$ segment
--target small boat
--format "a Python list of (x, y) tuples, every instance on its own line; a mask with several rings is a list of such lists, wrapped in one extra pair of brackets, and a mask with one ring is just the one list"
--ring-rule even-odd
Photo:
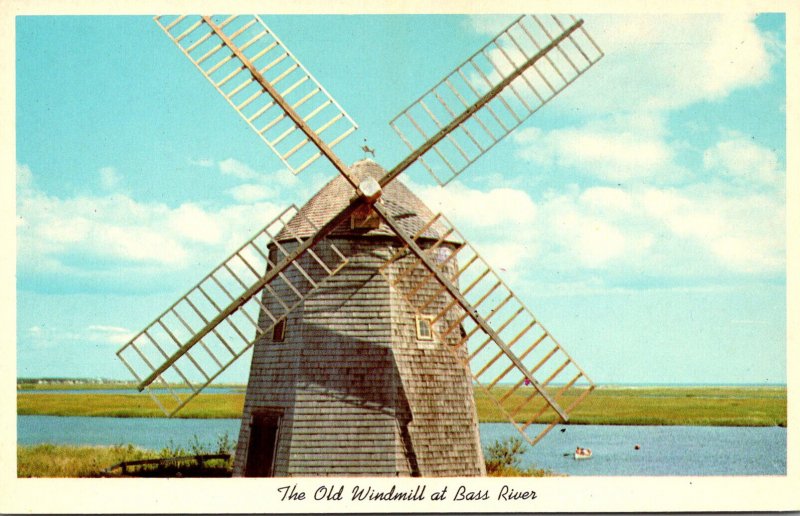
[(592, 451), (587, 448), (577, 448), (573, 455), (575, 460), (584, 460), (592, 458)]

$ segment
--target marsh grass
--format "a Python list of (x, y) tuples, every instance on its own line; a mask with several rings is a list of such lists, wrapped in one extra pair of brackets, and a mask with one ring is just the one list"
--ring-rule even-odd
[[(786, 426), (786, 387), (767, 388), (757, 387), (673, 387), (639, 388), (601, 387), (596, 389), (571, 413), (570, 420), (572, 424), (732, 426)], [(475, 397), (480, 422), (506, 422), (506, 417), (486, 395), (476, 391)], [(583, 391), (579, 389), (569, 389), (558, 401), (563, 406), (569, 406)], [(540, 405), (535, 404), (525, 408), (517, 415), (517, 420), (524, 423), (537, 412)], [(517, 393), (510, 395), (507, 405), (512, 406), (521, 403), (530, 393)], [(536, 420), (537, 423), (550, 423), (555, 415), (553, 411), (548, 411)], [(508, 388), (500, 386), (492, 390), (498, 398), (507, 392)]]
[[(124, 461), (178, 457), (211, 453), (232, 453), (234, 444), (226, 434), (219, 437), (215, 447), (200, 442), (196, 436), (185, 445), (177, 445), (171, 442), (161, 451), (146, 450), (127, 445), (105, 446), (77, 446), (45, 444), (30, 446), (17, 446), (17, 477), (22, 478), (92, 478), (121, 475), (117, 468), (115, 475), (103, 473), (106, 468)], [(526, 451), (521, 439), (511, 438), (501, 442), (496, 442), (488, 448), (486, 458), (487, 475), (497, 477), (542, 477), (555, 475), (551, 471), (535, 468), (520, 468), (520, 457)], [(230, 477), (232, 467), (231, 461), (211, 460), (201, 466), (190, 460), (183, 463), (160, 466), (138, 467), (132, 476), (145, 477)]]
[[(49, 478), (61, 477), (78, 478), (109, 476), (121, 476), (119, 468), (110, 474), (103, 473), (107, 468), (124, 461), (168, 458), (221, 453), (233, 454), (235, 444), (227, 434), (219, 435), (215, 444), (208, 444), (200, 441), (196, 435), (185, 445), (179, 445), (171, 442), (160, 451), (147, 450), (128, 445), (102, 446), (78, 446), (45, 444), (17, 447), (17, 477), (22, 478), (40, 477)], [(222, 477), (231, 476), (232, 460), (212, 459), (201, 465), (193, 460), (166, 465), (137, 467), (131, 476), (156, 477)]]
[[(571, 424), (749, 426), (785, 426), (787, 419), (787, 399), (785, 387), (654, 387), (642, 388), (598, 387), (571, 413)], [(133, 394), (100, 394), (88, 392), (67, 394), (17, 392), (17, 410), (20, 415), (139, 417), (164, 417), (148, 396)], [(244, 393), (214, 394), (200, 394), (176, 416), (184, 418), (237, 418), (241, 416), (244, 400)], [(475, 389), (475, 398), (480, 422), (506, 422), (506, 417), (480, 389)], [(569, 388), (558, 401), (564, 406), (568, 406), (583, 391)], [(522, 422), (527, 421), (539, 407), (534, 406), (522, 410), (517, 419)], [(511, 394), (508, 401), (511, 406), (522, 401), (530, 392)], [(498, 386), (491, 392), (496, 396), (503, 396), (509, 387)], [(555, 414), (548, 410), (537, 422), (550, 422)]]
[[(163, 417), (165, 416), (148, 395), (132, 394), (95, 394), (90, 392), (65, 394), (55, 393), (17, 393), (17, 414), (22, 415), (86, 416), (125, 417)], [(177, 417), (188, 418), (235, 418), (241, 415), (244, 403), (244, 393), (219, 394), (200, 394), (180, 411)]]
[[(72, 383), (71, 384), (55, 382), (47, 383), (32, 383), (20, 382), (17, 387), (18, 392), (50, 390), (88, 391), (105, 390), (129, 390), (136, 389), (137, 383), (123, 382), (93, 383), (86, 382)], [(225, 388), (244, 393), (247, 385), (228, 383), (213, 384), (213, 386), (219, 388)], [(175, 384), (169, 384), (174, 388), (185, 388), (185, 385)]]
[(157, 452), (136, 448), (131, 445), (103, 446), (76, 446), (45, 444), (30, 446), (17, 446), (17, 476), (21, 478), (38, 477), (98, 477), (103, 469), (119, 462), (155, 458), (159, 457)]

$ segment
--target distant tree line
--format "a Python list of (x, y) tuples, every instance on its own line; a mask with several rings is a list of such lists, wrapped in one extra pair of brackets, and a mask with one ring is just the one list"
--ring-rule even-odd
[(120, 383), (118, 384), (131, 383), (127, 380), (123, 380), (102, 378), (72, 378), (50, 377), (17, 377), (17, 384), (81, 384)]

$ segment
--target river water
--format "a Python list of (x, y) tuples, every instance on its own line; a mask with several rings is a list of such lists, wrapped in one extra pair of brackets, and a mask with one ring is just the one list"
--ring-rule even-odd
[[(778, 427), (613, 426), (592, 425), (559, 426), (534, 447), (528, 447), (521, 459), (521, 467), (535, 467), (575, 476), (643, 476), (786, 475), (786, 429)], [(235, 442), (239, 429), (240, 419), (195, 419), (17, 416), (17, 443), (25, 445), (43, 443), (87, 445), (131, 444), (145, 448), (159, 450), (171, 444), (187, 446), (194, 436), (211, 447), (215, 445), (219, 436), (226, 434)], [(484, 450), (495, 441), (519, 435), (510, 423), (483, 423), (479, 426)], [(593, 457), (589, 460), (575, 461), (570, 454), (577, 446), (593, 449)]]

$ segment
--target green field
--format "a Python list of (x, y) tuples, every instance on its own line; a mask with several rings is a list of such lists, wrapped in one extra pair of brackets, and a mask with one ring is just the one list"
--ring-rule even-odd
[[(787, 419), (787, 393), (785, 387), (598, 387), (571, 414), (571, 424), (648, 425), (773, 426), (785, 426)], [(86, 393), (26, 393), (24, 389), (17, 393), (17, 413), (23, 415), (141, 417), (159, 417), (164, 416), (147, 395), (92, 393), (90, 388)], [(244, 398), (242, 391), (228, 394), (201, 394), (179, 413), (180, 418), (235, 418), (241, 415)], [(507, 421), (506, 417), (486, 395), (476, 389), (475, 396), (480, 422)], [(562, 406), (568, 406), (582, 391), (570, 388), (559, 400)], [(535, 402), (531, 408), (525, 407), (516, 417), (518, 421), (526, 422), (538, 409)], [(507, 401), (507, 405), (513, 407), (523, 400), (522, 395), (515, 393)], [(552, 420), (554, 412), (547, 412), (536, 422), (548, 422)], [(501, 397), (505, 392), (505, 387), (497, 387), (492, 393)]]

